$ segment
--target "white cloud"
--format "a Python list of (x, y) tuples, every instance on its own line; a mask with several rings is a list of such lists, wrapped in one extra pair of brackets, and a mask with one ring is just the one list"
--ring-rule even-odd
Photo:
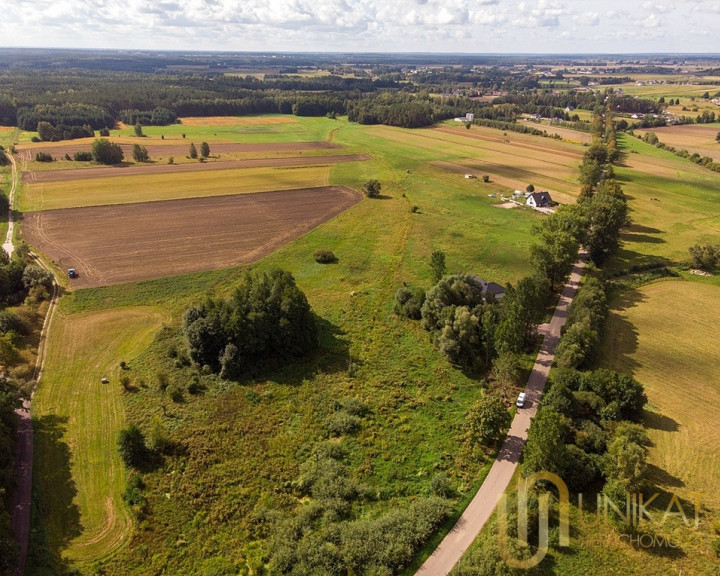
[[(711, 32), (720, 29), (720, 2), (713, 0), (646, 0), (636, 3), (625, 0), (385, 0), (157, 0), (15, 0), (4, 7), (0, 25), (0, 44), (22, 46), (134, 47), (138, 48), (252, 50), (319, 50), (527, 52), (588, 51), (720, 51), (720, 35)], [(656, 37), (665, 37), (662, 45), (656, 43)], [(708, 37), (700, 31), (711, 31)]]

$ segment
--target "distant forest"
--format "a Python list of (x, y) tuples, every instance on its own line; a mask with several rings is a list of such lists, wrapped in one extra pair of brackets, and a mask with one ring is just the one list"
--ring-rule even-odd
[[(480, 121), (513, 123), (522, 112), (569, 121), (578, 120), (567, 112), (575, 108), (592, 110), (603, 104), (601, 93), (568, 91), (560, 93), (538, 84), (538, 76), (532, 73), (532, 62), (543, 63), (523, 56), (524, 67), (513, 66), (519, 59), (506, 56), (376, 55), (250, 54), (99, 51), (101, 52), (1, 49), (0, 54), (0, 125), (16, 126), (34, 132), (42, 122), (51, 126), (40, 138), (61, 139), (86, 136), (90, 131), (113, 128), (118, 121), (151, 125), (167, 125), (184, 116), (236, 116), (274, 113), (314, 116), (348, 115), (351, 121), (368, 124), (379, 123), (404, 127), (418, 127), (471, 112)], [(658, 103), (627, 98), (620, 102), (632, 112), (651, 112)], [(477, 94), (497, 91), (506, 94), (492, 104), (471, 98)], [(322, 69), (324, 74), (306, 73)]]

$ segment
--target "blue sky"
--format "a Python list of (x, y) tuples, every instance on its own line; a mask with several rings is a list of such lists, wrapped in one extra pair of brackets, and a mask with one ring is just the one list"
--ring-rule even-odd
[(383, 0), (1, 0), (0, 42), (2, 46), (257, 51), (344, 51), (405, 52), (533, 53), (720, 52), (720, 0)]

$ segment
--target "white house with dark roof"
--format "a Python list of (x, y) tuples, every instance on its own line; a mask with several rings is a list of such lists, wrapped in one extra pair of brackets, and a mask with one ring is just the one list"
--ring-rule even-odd
[(543, 192), (535, 192), (528, 195), (526, 200), (526, 204), (532, 208), (547, 207), (551, 205), (553, 201), (549, 193), (545, 191)]

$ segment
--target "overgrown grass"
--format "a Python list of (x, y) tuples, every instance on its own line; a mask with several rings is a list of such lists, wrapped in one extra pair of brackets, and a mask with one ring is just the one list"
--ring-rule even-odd
[[(435, 349), (420, 324), (394, 315), (393, 294), (404, 283), (430, 288), (430, 253), (438, 248), (446, 253), (449, 272), (467, 271), (503, 284), (529, 273), (528, 248), (534, 237), (531, 226), (543, 217), (535, 212), (497, 209), (488, 194), (503, 188), (465, 179), (431, 164), (435, 160), (457, 159), (477, 152), (476, 144), (439, 133), (374, 128), (316, 119), (317, 127), (326, 122), (339, 129), (334, 140), (373, 155), (372, 162), (334, 165), (329, 182), (359, 189), (369, 177), (383, 183), (382, 197), (365, 201), (254, 265), (261, 270), (278, 266), (292, 272), (319, 318), (321, 351), (286, 368), (262, 370), (235, 383), (221, 381), (187, 366), (178, 319), (189, 302), (230, 292), (240, 269), (190, 275), (128, 285), (77, 291), (66, 297), (61, 309), (69, 320), (124, 313), (122, 306), (151, 305), (174, 318), (131, 364), (133, 381), (142, 380), (148, 385), (123, 396), (128, 419), (147, 431), (153, 418), (160, 420), (181, 448), (160, 469), (144, 473), (150, 517), (136, 524), (130, 545), (102, 563), (106, 574), (202, 573), (211, 560), (224, 557), (240, 571), (266, 556), (270, 528), (264, 520), (267, 509), (289, 515), (298, 502), (291, 484), (315, 444), (329, 436), (327, 422), (340, 398), (358, 397), (369, 409), (357, 433), (345, 436), (346, 462), (355, 479), (369, 487), (369, 498), (356, 513), (373, 515), (429, 493), (432, 476), (442, 470), (449, 476), (458, 503), (469, 497), (489, 459), (460, 441), (465, 412), (484, 386), (477, 375), (468, 375), (448, 364)], [(319, 248), (332, 250), (338, 261), (330, 266), (316, 263), (312, 254)], [(158, 373), (179, 393), (175, 402), (158, 385)], [(109, 367), (132, 355), (109, 351)], [(55, 549), (62, 548), (55, 528), (46, 530)], [(128, 346), (137, 341), (137, 334), (122, 332)], [(49, 370), (58, 369), (59, 360), (51, 356)], [(63, 518), (63, 512), (51, 509), (50, 517)], [(271, 141), (276, 135), (270, 127), (264, 137)], [(433, 144), (417, 140), (427, 133)], [(68, 442), (69, 455), (76, 449)]]
[[(112, 310), (70, 315), (56, 314), (50, 334), (45, 371), (33, 401), (33, 416), (35, 431), (35, 468), (39, 527), (32, 534), (43, 533), (51, 554), (83, 565), (111, 555), (128, 542), (131, 526), (130, 515), (122, 499), (125, 483), (125, 471), (117, 451), (118, 432), (125, 422), (125, 411), (119, 379), (122, 371), (118, 363), (124, 359), (132, 367), (134, 358), (146, 348), (166, 317), (165, 313), (151, 308), (119, 308)], [(44, 574), (47, 567), (31, 561), (28, 574)], [(110, 379), (108, 384), (100, 383), (103, 377)]]

